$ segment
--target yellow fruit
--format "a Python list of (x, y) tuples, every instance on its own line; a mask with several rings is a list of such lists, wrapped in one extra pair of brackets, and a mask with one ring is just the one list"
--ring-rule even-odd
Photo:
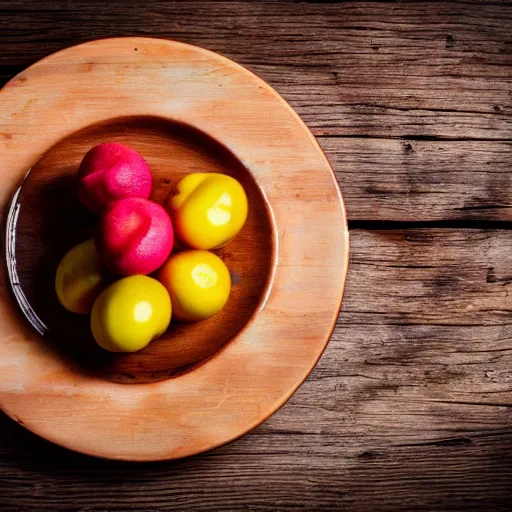
[(92, 311), (91, 322), (92, 333), (97, 343), (106, 350), (113, 352), (135, 352), (147, 346), (151, 340), (163, 334), (169, 325), (171, 318), (171, 304), (169, 295), (164, 286), (154, 279), (143, 275), (136, 275), (121, 279), (113, 284), (103, 291), (94, 304)]
[(159, 281), (165, 286), (170, 295), (175, 318), (184, 321), (196, 321), (208, 318), (219, 312), (225, 305), (230, 294), (231, 282), (229, 270), (221, 259), (212, 253), (202, 250), (190, 250), (175, 254), (168, 260), (160, 270), (158, 276)]
[(243, 188), (238, 181), (229, 176), (215, 173), (193, 173), (182, 179), (177, 186), (177, 194), (170, 197), (169, 206), (178, 237), (187, 245), (195, 249), (209, 249), (220, 246), (234, 237), (241, 229), (246, 221), (248, 209), (247, 197)]
[(109, 279), (109, 273), (99, 259), (94, 240), (90, 239), (72, 248), (63, 258), (58, 265), (55, 281), (55, 290), (60, 303), (70, 312), (85, 314), (90, 312), (97, 296), (107, 286)]

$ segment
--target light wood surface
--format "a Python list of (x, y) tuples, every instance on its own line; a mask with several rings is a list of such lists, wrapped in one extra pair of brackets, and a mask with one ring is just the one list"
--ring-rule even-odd
[(115, 0), (70, 1), (66, 0), (0, 0), (0, 79), (3, 83), (46, 54), (96, 37), (143, 34), (174, 38), (220, 52), (254, 71), (277, 90), (305, 120), (331, 161), (347, 204), (351, 237), (351, 261), (342, 311), (330, 343), (311, 375), (282, 409), (246, 436), (222, 448), (180, 462), (143, 465), (96, 460), (55, 448), (5, 417), (0, 419), (0, 496), (5, 510), (44, 512), (247, 511), (484, 511), (509, 511), (512, 498), (511, 338), (509, 289), (510, 285), (510, 171), (512, 136), (510, 2), (495, 0), (335, 2), (291, 1), (210, 2), (146, 0), (133, 9)]
[[(332, 171), (318, 144), (291, 108), (266, 83), (233, 62), (200, 48), (166, 40), (146, 38), (122, 38), (96, 41), (59, 52), (31, 66), (8, 83), (0, 93), (0, 131), (7, 135), (0, 150), (4, 171), (0, 194), (5, 212), (10, 194), (32, 167), (13, 205), (14, 235), (8, 235), (18, 276), (10, 278), (48, 330), (44, 341), (15, 310), (7, 279), (2, 280), (0, 307), (3, 312), (0, 327), (0, 407), (16, 421), (51, 441), (81, 452), (113, 459), (142, 460), (173, 459), (202, 452), (232, 440), (259, 424), (286, 401), (312, 369), (327, 344), (339, 311), (348, 261), (348, 237), (341, 195)], [(231, 305), (212, 321), (175, 328), (140, 353), (115, 357), (95, 348), (85, 319), (66, 315), (51, 297), (54, 268), (66, 250), (90, 235), (95, 223), (79, 207), (73, 188), (73, 175), (86, 151), (104, 138), (123, 141), (141, 151), (155, 171), (154, 199), (163, 202), (182, 175), (197, 169), (229, 172), (242, 181), (251, 200), (251, 218), (239, 238), (219, 251), (240, 281), (234, 288)]]

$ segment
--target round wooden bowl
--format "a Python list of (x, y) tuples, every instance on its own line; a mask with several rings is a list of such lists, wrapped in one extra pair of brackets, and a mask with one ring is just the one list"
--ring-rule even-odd
[[(343, 203), (332, 169), (313, 136), (285, 101), (263, 81), (234, 62), (206, 50), (173, 41), (145, 38), (119, 38), (91, 42), (50, 55), (11, 80), (0, 92), (0, 161), (3, 165), (0, 192), (6, 238), (0, 300), (0, 407), (11, 417), (39, 435), (68, 448), (100, 457), (134, 460), (172, 459), (199, 453), (232, 440), (253, 428), (281, 406), (309, 374), (329, 340), (340, 308), (348, 261), (348, 234)], [(58, 304), (53, 287), (57, 263), (71, 247), (93, 235), (97, 220), (78, 203), (74, 177), (81, 159), (90, 147), (103, 141), (119, 141), (139, 151), (151, 166), (155, 182), (152, 199), (163, 204), (181, 177), (192, 172), (224, 172), (241, 181), (249, 197), (250, 209), (247, 223), (235, 239), (216, 251), (231, 271), (233, 286), (228, 306), (214, 318), (194, 324), (173, 323), (164, 336), (135, 354), (112, 354), (99, 349), (92, 337), (87, 316), (69, 314)]]

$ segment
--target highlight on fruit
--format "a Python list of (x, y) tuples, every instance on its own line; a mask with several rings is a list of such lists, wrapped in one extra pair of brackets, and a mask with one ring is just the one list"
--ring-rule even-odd
[[(231, 290), (231, 274), (223, 260), (209, 250), (228, 243), (243, 229), (248, 213), (248, 199), (243, 187), (235, 178), (217, 173), (192, 173), (180, 180), (164, 206), (151, 200), (153, 180), (150, 168), (143, 156), (133, 149), (117, 142), (107, 142), (95, 146), (85, 154), (77, 174), (77, 200), (97, 216), (96, 236), (70, 248), (56, 267), (55, 292), (60, 303), (69, 313), (89, 315), (92, 334), (97, 344), (108, 352), (134, 352), (142, 349), (166, 332), (171, 322), (198, 322), (218, 314), (228, 302)], [(174, 245), (176, 235), (181, 243), (180, 251)]]

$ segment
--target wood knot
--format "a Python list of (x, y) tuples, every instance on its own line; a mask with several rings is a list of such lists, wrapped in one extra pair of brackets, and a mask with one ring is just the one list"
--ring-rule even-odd
[(498, 279), (497, 279), (494, 267), (490, 267), (487, 269), (486, 282), (489, 283), (494, 283), (498, 282)]
[(404, 147), (404, 152), (407, 154), (412, 153), (414, 151), (412, 145), (409, 143), (405, 143), (403, 147)]
[(451, 35), (447, 35), (446, 38), (446, 47), (447, 49), (452, 48), (455, 46), (455, 41), (453, 36)]
[(441, 446), (439, 447), (448, 446), (454, 446), (467, 445), (472, 443), (471, 439), (467, 437), (459, 437), (455, 438), (452, 438), (440, 440), (433, 443), (431, 443), (435, 446)]
[(372, 451), (365, 451), (361, 453), (358, 456), (359, 459), (368, 460), (373, 460), (379, 457), (380, 454), (378, 452)]

